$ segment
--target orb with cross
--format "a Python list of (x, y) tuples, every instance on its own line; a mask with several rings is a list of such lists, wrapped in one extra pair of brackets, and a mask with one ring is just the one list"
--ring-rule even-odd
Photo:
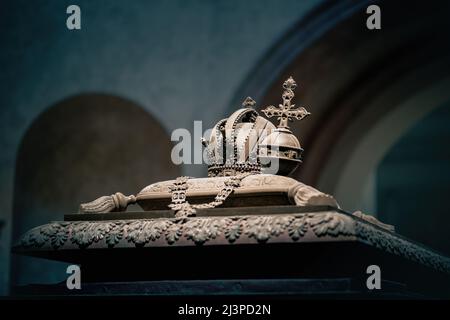
[(261, 110), (269, 118), (276, 117), (279, 122), (278, 126), (263, 140), (260, 146), (259, 156), (262, 166), (263, 172), (272, 173), (273, 168), (277, 169), (276, 174), (285, 175), (290, 175), (298, 166), (302, 162), (301, 159), (303, 151), (299, 141), (291, 131), (288, 125), (289, 121), (297, 120), (301, 120), (311, 114), (303, 107), (296, 108), (292, 101), (295, 95), (294, 90), (297, 86), (295, 80), (290, 76), (283, 84), (284, 90), (282, 96), (282, 103), (277, 107), (271, 105)]

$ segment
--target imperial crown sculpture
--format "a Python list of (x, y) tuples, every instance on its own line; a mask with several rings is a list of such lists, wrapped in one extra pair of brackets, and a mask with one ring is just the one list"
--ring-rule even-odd
[(293, 172), (301, 161), (302, 149), (298, 140), (289, 129), (288, 122), (294, 119), (300, 120), (311, 114), (304, 108), (292, 109), (296, 106), (291, 104), (296, 86), (295, 80), (291, 77), (283, 83), (284, 91), (282, 95), (283, 103), (279, 107), (269, 106), (261, 111), (269, 118), (276, 116), (280, 122), (277, 128), (268, 120), (260, 116), (254, 108), (256, 102), (249, 96), (243, 103), (243, 108), (236, 111), (229, 118), (221, 120), (215, 125), (208, 142), (204, 142), (210, 163), (207, 174), (212, 177), (219, 176), (228, 176), (243, 172), (262, 173), (274, 160), (282, 167), (277, 166), (277, 173), (281, 175), (288, 175)]
[[(83, 267), (83, 288), (81, 294), (129, 294), (158, 295), (196, 293), (200, 295), (218, 291), (223, 294), (307, 294), (334, 294), (338, 297), (371, 296), (359, 282), (368, 265), (378, 264), (388, 281), (383, 297), (416, 297), (403, 289), (407, 285), (412, 291), (431, 292), (438, 296), (450, 296), (450, 259), (396, 234), (394, 228), (358, 211), (352, 213), (342, 210), (334, 198), (288, 176), (301, 164), (303, 150), (299, 141), (289, 129), (289, 121), (304, 119), (310, 114), (304, 107), (297, 108), (293, 104), (295, 81), (290, 77), (283, 84), (282, 102), (276, 107), (271, 105), (262, 109), (263, 117), (255, 109), (256, 102), (249, 97), (243, 103), (241, 108), (215, 125), (209, 138), (202, 141), (207, 150), (208, 166), (208, 177), (198, 178), (184, 177), (152, 183), (134, 195), (126, 196), (119, 192), (81, 205), (78, 213), (64, 215), (64, 221), (51, 222), (29, 230), (13, 249), (14, 253), (79, 264)], [(47, 294), (68, 294), (63, 283), (46, 286)], [(128, 205), (137, 203), (143, 210), (138, 212), (127, 211)], [(417, 274), (427, 274), (427, 283), (417, 281)], [(278, 121), (277, 125), (272, 124), (271, 117)]]
[[(289, 121), (303, 119), (310, 114), (304, 107), (296, 108), (292, 102), (297, 84), (291, 76), (283, 83), (282, 103), (277, 107), (270, 105), (261, 111), (269, 118), (276, 117), (280, 124), (276, 126), (258, 113), (255, 109), (256, 102), (250, 97), (245, 98), (241, 108), (225, 119), (220, 120), (214, 127), (208, 140), (201, 141), (207, 149), (208, 163), (208, 178), (194, 178), (180, 177), (172, 181), (166, 181), (150, 185), (145, 188), (135, 196), (133, 195), (127, 197), (120, 193), (99, 198), (91, 202), (80, 205), (80, 213), (102, 213), (118, 211), (124, 211), (128, 205), (136, 202), (145, 210), (169, 208), (176, 212), (176, 217), (194, 216), (197, 209), (206, 209), (225, 205), (232, 206), (264, 205), (257, 197), (272, 193), (279, 196), (274, 198), (275, 204), (321, 205), (339, 207), (333, 197), (288, 177), (300, 164), (303, 150), (298, 140), (288, 127)], [(226, 200), (233, 194), (237, 196), (246, 194), (253, 197), (247, 197), (247, 203)], [(202, 199), (211, 200), (206, 202), (200, 202)], [(191, 199), (192, 205), (187, 198)], [(274, 204), (269, 202), (265, 205)]]

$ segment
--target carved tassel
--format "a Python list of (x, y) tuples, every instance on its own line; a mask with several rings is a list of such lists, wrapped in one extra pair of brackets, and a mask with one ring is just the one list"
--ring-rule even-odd
[(87, 203), (80, 204), (79, 213), (104, 213), (121, 211), (125, 211), (128, 205), (136, 202), (136, 199), (134, 195), (126, 196), (118, 192), (110, 196), (103, 196), (92, 201)]

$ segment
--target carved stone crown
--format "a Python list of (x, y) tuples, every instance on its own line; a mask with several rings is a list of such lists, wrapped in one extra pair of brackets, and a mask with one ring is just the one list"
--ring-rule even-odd
[[(268, 117), (277, 117), (280, 122), (277, 128), (268, 120), (260, 116), (254, 108), (256, 102), (250, 97), (246, 98), (242, 105), (242, 108), (234, 112), (230, 117), (220, 120), (214, 127), (208, 141), (202, 141), (207, 148), (208, 162), (208, 176), (232, 176), (243, 172), (258, 173), (273, 173), (281, 175), (289, 175), (300, 163), (303, 150), (298, 140), (289, 129), (288, 122), (294, 119), (300, 120), (310, 114), (305, 108), (292, 109), (296, 106), (291, 103), (296, 85), (295, 81), (291, 77), (283, 83), (284, 91), (282, 95), (283, 103), (277, 107), (269, 106), (261, 111)], [(275, 160), (277, 171), (273, 172), (274, 166)]]
[[(258, 115), (258, 111), (248, 107), (237, 110), (229, 118), (219, 121), (214, 127), (209, 139), (206, 143), (209, 163), (208, 172), (208, 176), (230, 176), (242, 172), (261, 173), (261, 166), (258, 157), (259, 145), (264, 135), (263, 132), (275, 129), (275, 126), (269, 121)], [(247, 99), (246, 104), (251, 100)]]

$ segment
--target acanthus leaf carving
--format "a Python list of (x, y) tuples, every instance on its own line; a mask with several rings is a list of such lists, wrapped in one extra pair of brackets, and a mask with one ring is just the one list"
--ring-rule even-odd
[(46, 234), (42, 232), (43, 227), (37, 227), (30, 230), (23, 236), (21, 240), (21, 244), (25, 247), (31, 247), (35, 246), (36, 247), (40, 247), (44, 245), (48, 239), (49, 238)]
[(60, 227), (51, 237), (51, 243), (54, 248), (58, 248), (64, 245), (68, 238), (68, 232), (66, 228), (62, 227)]
[(211, 219), (200, 218), (196, 219), (192, 219), (184, 224), (186, 238), (191, 240), (198, 244), (202, 244), (209, 240), (215, 239), (222, 231), (228, 223), (228, 219)]
[(103, 239), (105, 235), (109, 232), (114, 223), (110, 222), (81, 222), (74, 225), (72, 229), (72, 237), (71, 241), (77, 244), (81, 247), (86, 247), (90, 246), (93, 242), (97, 242)]
[(109, 248), (111, 248), (118, 244), (123, 238), (124, 236), (124, 223), (120, 222), (118, 223), (113, 224), (109, 232), (106, 236), (105, 241)]
[(68, 231), (65, 227), (65, 224), (56, 223), (52, 223), (47, 225), (46, 225), (42, 228), (40, 230), (41, 237), (37, 236), (36, 240), (44, 241), (50, 240), (50, 242), (53, 248), (57, 249), (63, 245), (67, 241), (68, 237)]
[(301, 215), (296, 220), (295, 218), (289, 226), (288, 231), (289, 236), (295, 241), (299, 240), (301, 238), (305, 235), (308, 230), (308, 223), (307, 216), (305, 215)]
[(133, 242), (137, 246), (142, 246), (151, 241), (154, 241), (160, 238), (169, 225), (169, 222), (165, 220), (150, 220), (138, 221), (140, 220), (132, 222), (128, 225), (127, 232), (127, 240)]
[(266, 242), (273, 236), (277, 237), (286, 231), (288, 227), (292, 222), (296, 218), (293, 216), (263, 216), (259, 217), (251, 217), (246, 220), (245, 225), (246, 233), (249, 237), (254, 238), (259, 242)]
[(243, 226), (242, 221), (241, 219), (231, 220), (230, 218), (230, 223), (229, 221), (228, 226), (225, 231), (225, 236), (227, 240), (231, 243), (234, 243), (241, 235), (243, 231)]
[(353, 220), (349, 217), (342, 214), (328, 212), (322, 215), (312, 214), (308, 214), (308, 222), (312, 229), (315, 234), (319, 237), (328, 235), (335, 237), (341, 235), (347, 236), (356, 234), (353, 227)]
[(245, 232), (249, 238), (254, 238), (259, 242), (266, 242), (270, 237), (270, 232), (271, 234), (270, 227), (268, 222), (269, 222), (270, 217), (264, 216), (266, 217), (259, 217), (250, 219), (250, 218), (245, 221), (245, 226), (246, 232)]
[(438, 269), (450, 273), (450, 260), (398, 236), (348, 215), (336, 212), (322, 212), (317, 213), (261, 216), (209, 217), (188, 218), (182, 221), (175, 219), (156, 219), (126, 220), (102, 222), (98, 221), (70, 222), (57, 222), (44, 225), (28, 231), (21, 240), (20, 245), (25, 250), (73, 249), (69, 243), (77, 244), (80, 248), (86, 248), (94, 242), (99, 242), (99, 246), (112, 248), (125, 238), (136, 246), (143, 245), (163, 238), (170, 246), (185, 237), (198, 245), (220, 237), (229, 243), (233, 243), (238, 239), (247, 240), (251, 237), (262, 244), (270, 239), (286, 234), (295, 242), (309, 233), (314, 237), (343, 237), (354, 236), (359, 240), (370, 245)]
[(271, 235), (276, 236), (278, 236), (285, 232), (290, 224), (296, 219), (294, 216), (274, 216), (270, 218)]
[(166, 241), (167, 241), (169, 245), (171, 245), (178, 241), (181, 237), (183, 233), (183, 224), (173, 223), (166, 229)]

